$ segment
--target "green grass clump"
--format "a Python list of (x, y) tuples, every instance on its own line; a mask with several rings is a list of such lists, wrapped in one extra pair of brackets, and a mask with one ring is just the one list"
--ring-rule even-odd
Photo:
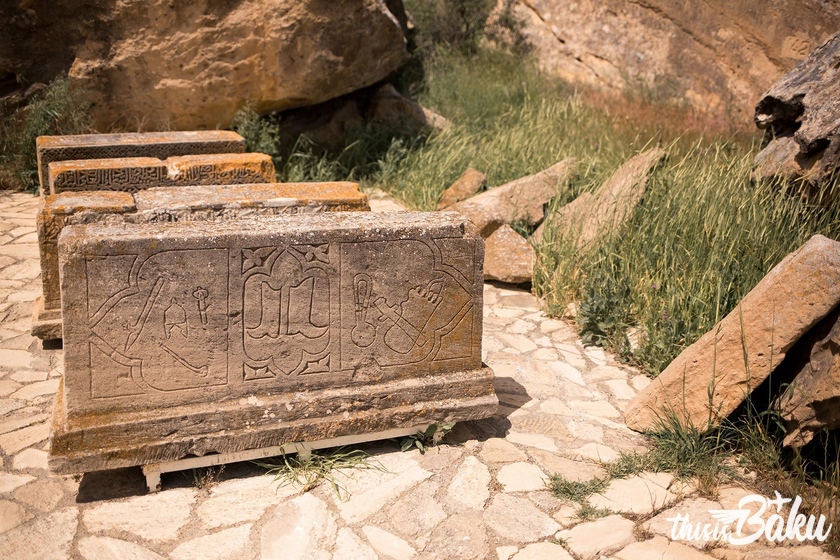
[(268, 472), (280, 486), (291, 485), (297, 487), (301, 493), (305, 493), (325, 481), (330, 485), (339, 499), (346, 500), (349, 496), (345, 487), (341, 481), (341, 477), (349, 477), (348, 470), (353, 469), (373, 469), (385, 472), (384, 468), (378, 461), (372, 460), (368, 454), (358, 448), (350, 449), (342, 447), (318, 451), (313, 451), (309, 457), (302, 458), (299, 454), (291, 455), (284, 454), (278, 457), (261, 462), (254, 462), (259, 466), (265, 468)]
[(88, 110), (89, 106), (84, 91), (71, 88), (69, 79), (62, 77), (53, 81), (45, 88), (34, 95), (25, 108), (12, 110), (3, 106), (0, 111), (0, 158), (0, 186), (7, 188), (22, 188), (35, 193), (39, 186), (35, 140), (38, 136), (51, 135), (79, 134), (90, 132), (91, 120)]
[(553, 494), (558, 498), (565, 499), (577, 502), (582, 502), (592, 494), (602, 492), (606, 487), (608, 480), (596, 477), (584, 482), (569, 480), (558, 474), (554, 474), (550, 478), (548, 485)]

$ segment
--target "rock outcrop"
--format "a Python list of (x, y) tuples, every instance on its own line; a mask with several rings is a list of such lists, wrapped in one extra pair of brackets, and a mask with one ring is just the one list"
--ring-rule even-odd
[(836, 308), (796, 344), (785, 361), (778, 367), (780, 376), (787, 381), (786, 393), (780, 400), (780, 411), (786, 425), (786, 436), (783, 444), (799, 447), (810, 442), (814, 435), (824, 429), (832, 430), (840, 428), (840, 308)]
[(151, 0), (147, 2), (110, 2), (103, 0), (84, 2), (36, 0), (10, 4), (0, 9), (0, 20), (14, 23), (4, 29), (6, 40), (0, 49), (0, 78), (11, 76), (19, 80), (45, 82), (68, 70), (72, 82), (91, 91), (95, 124), (100, 130), (116, 125), (149, 128), (168, 126), (178, 129), (227, 127), (233, 114), (249, 100), (257, 100), (257, 111), (264, 112), (317, 104), (380, 81), (402, 65), (408, 59), (400, 0), (337, 0), (333, 2), (280, 0), (207, 0), (185, 3)]
[[(575, 83), (583, 83), (609, 91), (642, 90), (662, 99), (689, 104), (697, 108), (720, 114), (730, 111), (737, 121), (746, 125), (751, 117), (755, 101), (771, 84), (840, 27), (840, 13), (835, 2), (780, 0), (730, 2), (726, 0), (687, 3), (674, 0), (583, 0), (572, 2), (557, 0), (519, 0), (513, 12), (525, 22), (523, 33), (544, 70)], [(506, 3), (500, 0), (498, 10)]]
[(573, 244), (578, 251), (584, 250), (597, 240), (618, 230), (625, 221), (631, 217), (636, 206), (642, 199), (651, 173), (666, 157), (666, 152), (658, 148), (653, 148), (635, 156), (622, 165), (594, 194), (584, 193), (567, 205), (560, 208), (543, 222), (533, 235), (536, 244), (542, 241), (546, 224), (553, 223), (557, 234), (560, 238)]
[(638, 431), (654, 429), (658, 420), (673, 412), (679, 420), (702, 429), (726, 417), (758, 386), (774, 371), (797, 341), (835, 308), (840, 300), (840, 243), (817, 234), (772, 269), (743, 299), (736, 308), (711, 330), (682, 352), (668, 367), (630, 402), (625, 412), (626, 426)]
[(755, 159), (756, 167), (754, 175), (758, 178), (775, 178), (787, 181), (805, 179), (813, 195), (834, 174), (840, 165), (840, 70), (837, 63), (840, 52), (840, 31), (812, 52), (808, 57), (769, 89), (762, 97), (755, 108), (755, 122), (758, 127), (767, 131), (768, 143)]

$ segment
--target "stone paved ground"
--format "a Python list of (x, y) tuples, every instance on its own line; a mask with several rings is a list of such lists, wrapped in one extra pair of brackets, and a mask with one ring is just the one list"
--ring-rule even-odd
[(753, 560), (830, 558), (811, 546), (768, 550), (761, 545), (709, 550), (669, 541), (671, 515), (688, 512), (696, 520), (710, 521), (708, 509), (734, 506), (747, 489), (723, 487), (716, 503), (692, 495), (691, 485), (675, 481), (667, 474), (645, 474), (611, 482), (603, 494), (590, 497), (588, 504), (614, 513), (587, 523), (577, 520), (577, 504), (556, 499), (544, 486), (551, 472), (581, 482), (604, 474), (599, 462), (613, 460), (619, 452), (645, 448), (643, 439), (623, 426), (622, 413), (629, 399), (648, 382), (645, 376), (619, 363), (599, 349), (584, 347), (568, 323), (547, 318), (529, 292), (486, 284), (484, 357), (496, 373), (501, 409), (496, 418), (457, 425), (450, 437), (455, 444), (402, 454), (392, 442), (364, 447), (385, 470), (352, 470), (344, 480), (350, 498), (342, 502), (326, 484), (306, 494), (278, 485), (258, 467), (248, 464), (229, 465), (215, 483), (196, 485), (192, 471), (163, 475), (164, 492), (147, 495), (139, 468), (81, 476), (53, 476), (46, 470), (50, 409), (62, 370), (61, 349), (45, 349), (28, 334), (33, 301), (41, 290), (34, 218), (38, 199), (25, 193), (0, 196), (0, 533), (0, 558), (175, 559), (324, 558), (342, 559), (475, 558), (524, 559), (612, 558), (621, 560), (718, 558)]

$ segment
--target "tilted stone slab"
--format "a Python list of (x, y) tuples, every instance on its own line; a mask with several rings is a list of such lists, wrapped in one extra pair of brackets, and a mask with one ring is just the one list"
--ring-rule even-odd
[(202, 222), (68, 226), (59, 240), (61, 266), (65, 372), (56, 402), (50, 457), (50, 468), (62, 474), (176, 460), (191, 454), (221, 453), (441, 422), (490, 417), (497, 408), (492, 371), (481, 364), (483, 242), (461, 215), (450, 213), (409, 213), (381, 214), (353, 212), (253, 218), (216, 223)]
[(148, 188), (187, 185), (219, 185), (275, 182), (275, 170), (271, 157), (261, 153), (232, 153), (177, 156), (162, 160), (155, 158), (126, 158), (75, 160), (51, 163), (49, 167), (49, 189), (51, 194), (72, 191), (110, 190), (137, 192)]
[(43, 297), (37, 300), (33, 317), (32, 335), (45, 340), (61, 338), (61, 314), (57, 240), (65, 225), (120, 222), (147, 223), (182, 221), (222, 221), (246, 216), (320, 212), (327, 211), (369, 211), (369, 207), (366, 194), (360, 192), (358, 184), (349, 182), (327, 182), (323, 183), (291, 183), (166, 187), (131, 194), (117, 191), (100, 191), (70, 192), (42, 197), (37, 219), (37, 226), (41, 264)]
[(142, 157), (165, 159), (170, 157), (194, 154), (239, 153), (246, 151), (244, 139), (237, 133), (230, 131), (211, 130), (209, 131), (184, 131), (141, 133), (122, 133), (55, 136), (44, 136), (36, 138), (36, 146), (40, 185), (42, 194), (48, 190), (49, 164), (53, 162), (72, 160)]
[(672, 411), (682, 422), (689, 422), (701, 430), (728, 416), (780, 364), (794, 344), (840, 302), (840, 243), (816, 234), (801, 247), (781, 261), (749, 292), (732, 312), (696, 342), (687, 348), (655, 379), (629, 403), (625, 412), (625, 423), (637, 432), (656, 428), (658, 418), (666, 418)]

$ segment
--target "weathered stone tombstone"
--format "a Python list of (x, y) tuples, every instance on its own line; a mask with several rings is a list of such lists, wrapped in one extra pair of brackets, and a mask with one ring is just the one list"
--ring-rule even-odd
[(165, 159), (142, 157), (102, 159), (72, 160), (50, 163), (48, 169), (50, 194), (73, 191), (111, 190), (115, 191), (136, 192), (149, 188), (185, 185), (219, 185), (275, 182), (276, 173), (271, 157), (261, 153), (232, 153), (228, 154), (208, 154), (176, 156)]
[(227, 221), (67, 226), (59, 239), (64, 336), (65, 371), (56, 401), (49, 464), (56, 473), (75, 473), (139, 465), (159, 474), (160, 463), (209, 454), (230, 454), (304, 443), (299, 449), (317, 447), (318, 441), (365, 441), (439, 421), (471, 420), (491, 416), (497, 407), (492, 371), (481, 363), (483, 241), (460, 215), (449, 213), (380, 214), (344, 212), (299, 216), (279, 216)]
[(64, 226), (70, 224), (127, 222), (134, 223), (148, 223), (182, 221), (221, 221), (245, 216), (336, 211), (369, 211), (366, 195), (360, 192), (357, 183), (336, 182), (332, 183), (278, 183), (234, 185), (168, 187), (155, 188), (154, 192), (140, 191), (134, 194), (115, 191), (69, 192), (43, 197), (37, 218), (37, 223), (42, 276), (42, 297), (36, 300), (32, 324), (32, 335), (45, 340), (62, 338), (61, 310), (57, 240)]
[(245, 151), (245, 140), (237, 133), (230, 131), (211, 130), (213, 131), (177, 131), (169, 132), (98, 134), (62, 136), (44, 136), (36, 138), (36, 147), (41, 193), (45, 194), (48, 189), (49, 164), (53, 162), (76, 160), (141, 157), (164, 159), (171, 157), (195, 154), (240, 153)]

